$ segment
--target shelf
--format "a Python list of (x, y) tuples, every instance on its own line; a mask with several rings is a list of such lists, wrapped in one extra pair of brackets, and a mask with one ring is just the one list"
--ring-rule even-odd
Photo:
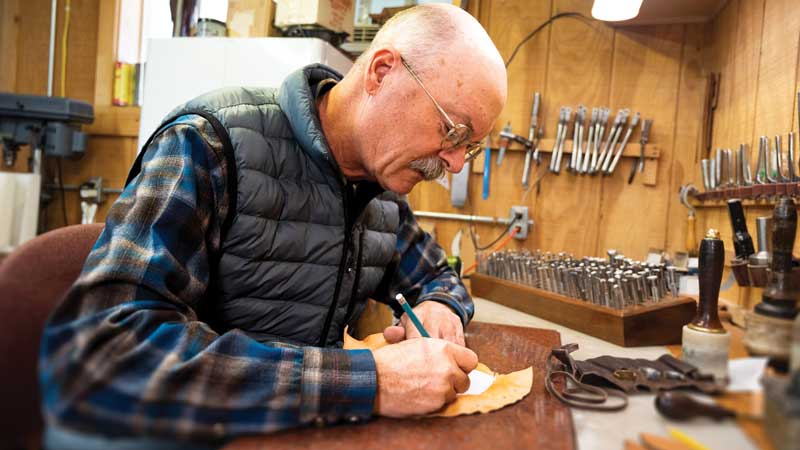
[(774, 198), (787, 195), (793, 197), (800, 196), (800, 182), (790, 182), (788, 183), (778, 183), (718, 189), (711, 191), (702, 192), (693, 196), (696, 201), (692, 205), (698, 208), (713, 208), (726, 206), (729, 199), (741, 199), (744, 206), (772, 206), (772, 202)]
[[(633, 157), (638, 158), (640, 155), (641, 147), (638, 142), (630, 142), (625, 146), (622, 157)], [(650, 159), (658, 159), (660, 154), (660, 148), (656, 145), (648, 143), (645, 147), (645, 158)], [(543, 138), (540, 143), (539, 147), (539, 151), (545, 153), (552, 153), (552, 148), (555, 142), (555, 138)], [(572, 139), (567, 139), (564, 143), (563, 154), (572, 154)], [(515, 143), (506, 148), (510, 151), (524, 151), (527, 149)], [(602, 144), (598, 150), (598, 155), (602, 150)], [(497, 150), (493, 145), (492, 150)], [(615, 151), (619, 148), (617, 144)]]

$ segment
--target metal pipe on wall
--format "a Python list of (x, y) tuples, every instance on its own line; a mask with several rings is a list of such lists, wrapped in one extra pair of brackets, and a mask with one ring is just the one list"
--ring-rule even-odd
[(57, 0), (51, 0), (51, 12), (50, 31), (49, 44), (48, 67), (48, 75), (47, 96), (53, 96), (53, 84), (54, 62), (55, 41), (57, 14)]
[[(499, 224), (507, 225), (512, 222), (510, 218), (504, 218), (488, 216), (478, 216), (462, 214), (447, 213), (424, 211), (415, 211), (413, 212), (416, 217), (463, 221), (470, 221), (478, 223)], [(533, 220), (528, 220), (528, 224), (532, 226), (534, 224)]]

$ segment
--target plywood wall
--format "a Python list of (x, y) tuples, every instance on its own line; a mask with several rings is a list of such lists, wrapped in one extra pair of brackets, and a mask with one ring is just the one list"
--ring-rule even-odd
[[(772, 139), (778, 134), (782, 134), (785, 152), (788, 131), (798, 132), (797, 93), (800, 88), (798, 81), (799, 62), (798, 57), (798, 44), (800, 37), (800, 11), (795, 0), (730, 0), (710, 26), (708, 44), (705, 50), (705, 63), (708, 69), (721, 73), (720, 96), (715, 118), (712, 148), (737, 148), (744, 142), (750, 150), (750, 160), (754, 172), (759, 136), (765, 135)], [(732, 232), (726, 207), (715, 202), (710, 205), (698, 205), (698, 225), (704, 229), (715, 228), (720, 230), (730, 257), (732, 253)], [(759, 216), (772, 216), (772, 204), (769, 200), (744, 206), (749, 229), (755, 240), (755, 219)], [(739, 290), (734, 287), (731, 291), (722, 295), (749, 306), (760, 297), (761, 289)], [(800, 252), (800, 241), (795, 241), (795, 252)], [(699, 166), (694, 171), (699, 174)]]
[[(528, 240), (514, 242), (511, 247), (570, 252), (577, 256), (604, 254), (609, 247), (636, 258), (643, 258), (651, 247), (672, 251), (684, 249), (686, 209), (680, 205), (677, 193), (682, 184), (693, 181), (699, 161), (698, 153), (704, 98), (704, 42), (707, 38), (705, 24), (645, 26), (614, 28), (597, 21), (566, 18), (553, 23), (522, 47), (508, 69), (509, 100), (496, 125), (495, 134), (509, 120), (517, 133), (527, 135), (531, 101), (534, 91), (542, 92), (545, 139), (554, 137), (558, 110), (563, 105), (609, 106), (615, 113), (618, 108), (627, 107), (654, 121), (649, 141), (661, 149), (653, 186), (644, 185), (640, 174), (630, 186), (627, 179), (633, 159), (623, 158), (612, 177), (575, 176), (562, 170), (561, 176), (545, 175), (538, 195), (533, 190), (526, 197), (520, 182), (525, 152), (508, 152), (501, 166), (492, 165), (491, 193), (487, 201), (481, 198), (482, 174), (470, 174), (469, 204), (460, 210), (451, 206), (448, 192), (435, 182), (419, 185), (408, 197), (416, 210), (463, 213), (507, 217), (512, 205), (528, 205), (535, 223)], [(478, 17), (495, 42), (503, 57), (507, 58), (521, 39), (551, 15), (575, 10), (590, 18), (591, 0), (554, 0), (531, 2), (516, 0), (480, 2)], [(436, 225), (438, 241), (448, 250), (453, 237), (459, 229), (467, 230), (464, 223), (438, 219)], [(503, 231), (503, 226), (477, 226), (481, 243), (486, 243)], [(638, 144), (640, 127), (636, 129), (630, 141)], [(465, 237), (464, 256), (469, 254), (469, 240)], [(547, 167), (548, 155), (540, 169)]]
[[(138, 129), (138, 119), (121, 108), (111, 108), (111, 85), (113, 74), (116, 0), (71, 0), (70, 28), (68, 33), (65, 96), (92, 103), (95, 109), (95, 125), (87, 130), (90, 134), (86, 156), (78, 161), (62, 161), (63, 183), (77, 185), (94, 176), (102, 176), (106, 187), (121, 187), (130, 166), (135, 157), (136, 135), (119, 130)], [(51, 2), (47, 0), (5, 0), (0, 3), (0, 60), (4, 61), (0, 75), (0, 91), (40, 95), (47, 94), (47, 71)], [(67, 191), (63, 201), (60, 191), (54, 191), (52, 202), (47, 209), (46, 228), (51, 229), (66, 224), (76, 224), (81, 222), (80, 201), (76, 192)], [(64, 20), (65, 0), (58, 0), (55, 54), (54, 95), (61, 96), (60, 81), (61, 42)], [(28, 148), (24, 148), (19, 153), (16, 165), (10, 169), (0, 166), (0, 170), (27, 171)], [(55, 159), (47, 159), (44, 168), (47, 183), (57, 181), (57, 165)], [(107, 202), (100, 206), (96, 220), (101, 222), (116, 195), (110, 195)], [(118, 124), (122, 117), (126, 124)]]

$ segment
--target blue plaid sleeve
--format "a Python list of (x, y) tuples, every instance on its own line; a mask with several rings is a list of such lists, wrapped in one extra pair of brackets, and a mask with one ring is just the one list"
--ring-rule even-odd
[(197, 116), (183, 116), (165, 130), (151, 143), (139, 176), (126, 188), (109, 212), (104, 230), (88, 257), (80, 277), (46, 324), (40, 355), (40, 383), (46, 420), (64, 427), (109, 435), (149, 435), (180, 439), (225, 438), (254, 433), (265, 433), (306, 424), (368, 418), (373, 412), (376, 384), (375, 364), (370, 351), (264, 345), (235, 330), (219, 335), (197, 318), (196, 309), (209, 283), (209, 258), (220, 246), (220, 225), (227, 208), (223, 149), (208, 122)]
[(428, 233), (423, 230), (416, 221), (406, 200), (397, 199), (401, 221), (397, 242), (396, 251), (399, 257), (397, 269), (388, 288), (388, 297), (375, 299), (392, 305), (398, 315), (403, 313), (394, 300), (396, 293), (402, 293), (413, 307), (424, 301), (437, 301), (450, 307), (459, 317), (465, 327), (474, 315), (474, 305), (470, 296), (457, 274), (448, 266), (445, 252)]

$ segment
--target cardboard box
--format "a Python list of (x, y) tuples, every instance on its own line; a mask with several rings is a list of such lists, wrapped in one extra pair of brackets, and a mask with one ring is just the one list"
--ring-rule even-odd
[(276, 0), (275, 26), (281, 28), (296, 25), (319, 25), (335, 32), (344, 32), (352, 36), (354, 29), (354, 0)]
[(227, 21), (228, 31), (228, 37), (278, 37), (282, 34), (273, 26), (273, 21), (275, 13), (275, 3), (271, 0), (229, 0)]

